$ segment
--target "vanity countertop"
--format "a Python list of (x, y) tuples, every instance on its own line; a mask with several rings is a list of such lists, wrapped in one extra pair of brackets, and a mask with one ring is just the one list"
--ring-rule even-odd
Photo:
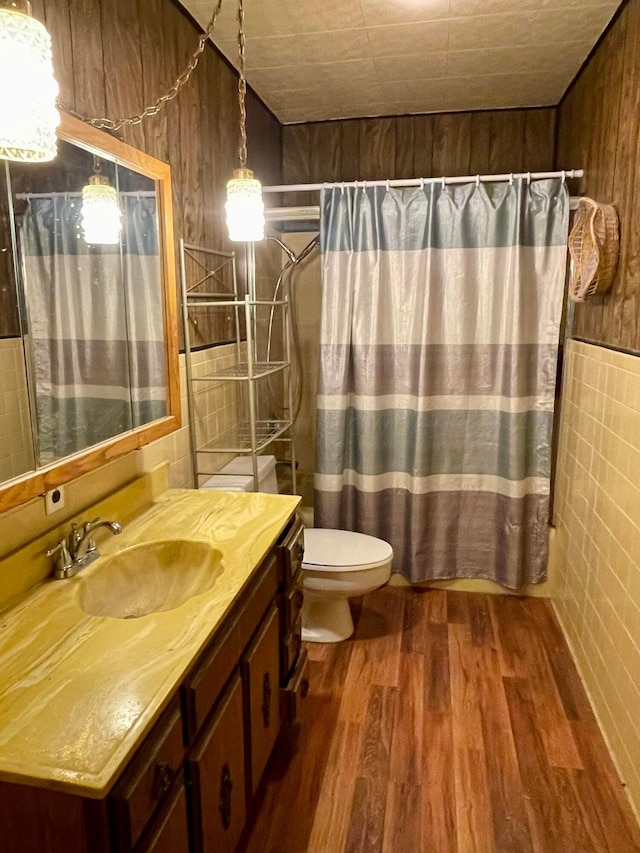
[(89, 616), (79, 608), (78, 594), (83, 576), (99, 566), (100, 559), (71, 580), (48, 580), (31, 590), (13, 607), (0, 614), (0, 780), (31, 784), (95, 798), (103, 798), (233, 604), (295, 510), (300, 498), (278, 495), (169, 490), (117, 535), (101, 541), (100, 550), (104, 558), (138, 543), (172, 539), (193, 539), (207, 542), (221, 552), (224, 568), (211, 590), (195, 596), (176, 609), (131, 619)]

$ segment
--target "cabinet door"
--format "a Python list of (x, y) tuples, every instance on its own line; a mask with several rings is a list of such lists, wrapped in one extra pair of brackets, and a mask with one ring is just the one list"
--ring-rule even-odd
[(135, 849), (141, 853), (189, 853), (189, 840), (187, 820), (187, 808), (185, 790), (183, 784), (180, 784), (164, 808), (160, 817), (142, 841), (140, 847)]
[(231, 853), (235, 850), (244, 826), (246, 814), (242, 684), (239, 675), (236, 675), (226, 693), (219, 708), (205, 729), (187, 762), (191, 788), (191, 809), (194, 834), (194, 848), (197, 853)]
[(250, 738), (249, 744), (250, 756), (250, 793), (254, 795), (279, 731), (279, 614), (275, 604), (269, 611), (258, 634), (245, 654), (243, 661), (243, 677), (245, 682)]

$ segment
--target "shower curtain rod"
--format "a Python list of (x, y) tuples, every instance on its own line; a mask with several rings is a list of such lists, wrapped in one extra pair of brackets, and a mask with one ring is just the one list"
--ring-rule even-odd
[[(307, 221), (320, 220), (320, 208), (317, 204), (316, 206), (289, 207), (269, 207), (265, 208), (265, 221), (270, 222)], [(580, 196), (570, 196), (570, 210), (578, 210)]]
[(554, 178), (570, 179), (583, 177), (585, 170), (579, 169), (557, 171), (508, 173), (489, 175), (475, 175), (455, 177), (446, 177), (406, 179), (399, 179), (364, 181), (333, 182), (266, 186), (262, 186), (263, 193), (278, 193), (304, 191), (318, 191), (324, 189), (350, 187), (363, 188), (379, 186), (392, 187), (405, 187), (422, 186), (428, 184), (439, 184), (446, 185), (476, 182), (505, 182), (520, 178), (528, 180), (540, 180)]

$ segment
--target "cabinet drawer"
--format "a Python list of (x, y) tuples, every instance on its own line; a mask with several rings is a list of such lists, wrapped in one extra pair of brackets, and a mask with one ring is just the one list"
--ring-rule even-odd
[(176, 788), (157, 821), (149, 828), (135, 853), (190, 853), (186, 797), (184, 785), (182, 781)]
[(254, 795), (279, 731), (279, 622), (278, 611), (274, 604), (265, 619), (263, 626), (249, 648), (243, 660), (243, 677), (245, 689), (248, 729), (250, 733), (249, 783), (249, 792)]
[(184, 752), (181, 714), (177, 704), (173, 704), (159, 720), (110, 796), (109, 803), (118, 851), (128, 851), (133, 849), (154, 812), (165, 797), (182, 766)]
[(285, 687), (280, 690), (280, 707), (282, 722), (291, 724), (302, 716), (301, 711), (305, 699), (309, 692), (309, 676), (308, 655), (306, 649), (301, 653), (295, 669)]
[(290, 633), (292, 627), (297, 621), (300, 614), (304, 598), (301, 575), (299, 575), (297, 582), (289, 591), (278, 596), (278, 605), (281, 613), (280, 628), (281, 637)]
[(280, 642), (280, 682), (283, 686), (287, 681), (290, 675), (292, 669), (296, 663), (302, 647), (301, 634), (301, 616), (299, 616), (297, 621), (290, 632)]
[(198, 740), (193, 752), (187, 761), (187, 770), (191, 787), (190, 808), (194, 833), (194, 853), (234, 853), (244, 826), (246, 815), (245, 782), (245, 757), (243, 727), (243, 699), (241, 679), (237, 674), (225, 694), (220, 706)]
[(277, 557), (271, 553), (265, 560), (254, 576), (253, 587), (247, 598), (240, 603), (237, 613), (230, 616), (231, 625), (214, 642), (197, 665), (194, 673), (187, 678), (183, 686), (183, 695), (185, 715), (185, 736), (187, 743), (191, 743), (215, 704), (261, 618), (275, 594), (277, 587)]
[(304, 555), (304, 526), (297, 516), (284, 538), (276, 547), (278, 558), (278, 579), (281, 587), (288, 588), (299, 573)]

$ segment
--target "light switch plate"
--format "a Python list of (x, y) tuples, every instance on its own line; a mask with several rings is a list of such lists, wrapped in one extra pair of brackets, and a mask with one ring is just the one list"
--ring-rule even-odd
[(65, 506), (65, 500), (64, 487), (60, 486), (47, 492), (45, 495), (45, 510), (47, 515), (53, 514)]

